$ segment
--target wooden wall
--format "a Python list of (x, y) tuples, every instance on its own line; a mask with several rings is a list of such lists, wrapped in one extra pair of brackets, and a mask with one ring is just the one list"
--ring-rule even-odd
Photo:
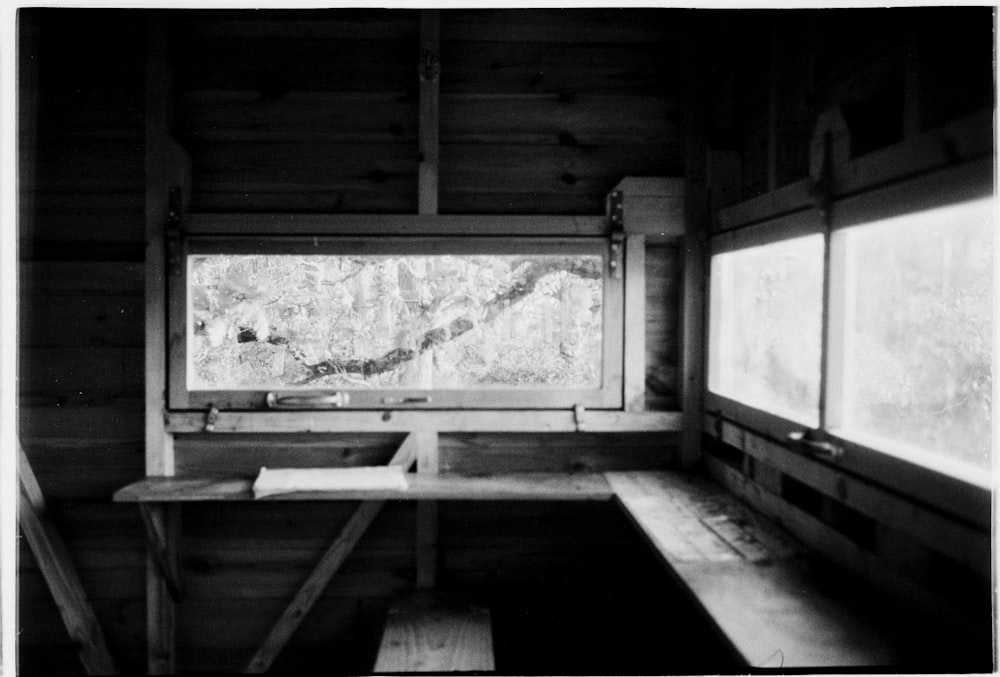
[[(129, 672), (145, 669), (144, 543), (136, 507), (110, 503), (111, 492), (143, 475), (144, 81), (146, 11), (46, 9), (19, 12), (22, 178), (20, 236), (20, 435), (117, 659)], [(321, 13), (184, 11), (174, 15), (175, 129), (193, 161), (192, 208), (199, 211), (269, 211), (407, 213), (416, 212), (417, 13), (374, 10)], [(678, 133), (678, 14), (606, 10), (442, 13), (441, 212), (602, 214), (605, 194), (624, 176), (677, 176), (682, 170)], [(514, 671), (571, 668), (659, 672), (662, 658), (642, 642), (662, 627), (641, 625), (631, 606), (640, 595), (650, 606), (677, 605), (633, 531), (610, 505), (459, 505), (442, 506), (443, 584), (478, 591), (497, 609), (499, 666)], [(239, 670), (288, 596), (347, 515), (348, 506), (324, 505), (187, 507), (182, 565), (189, 589), (179, 608), (179, 665), (186, 670)], [(388, 599), (409, 589), (413, 580), (413, 506), (392, 505), (380, 518), (294, 640), (294, 652), (275, 667), (365, 671)], [(677, 444), (671, 435), (458, 435), (442, 437), (442, 469), (455, 472), (656, 467), (670, 464)], [(194, 474), (224, 467), (251, 475), (262, 464), (335, 465), (380, 462), (400, 442), (394, 435), (231, 437), (192, 435), (178, 441), (178, 472)], [(651, 408), (675, 409), (680, 254), (675, 246), (657, 245), (647, 252), (647, 336)], [(21, 546), (19, 657), (24, 674), (76, 673), (81, 670), (29, 551)], [(694, 647), (713, 656), (695, 625), (685, 624), (672, 663), (695, 660)], [(533, 655), (547, 635), (561, 648), (547, 655)], [(580, 636), (593, 638), (590, 651), (580, 651)]]

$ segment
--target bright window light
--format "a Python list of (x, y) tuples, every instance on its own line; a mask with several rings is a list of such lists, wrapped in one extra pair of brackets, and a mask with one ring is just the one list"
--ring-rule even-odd
[(824, 241), (822, 235), (818, 234), (716, 255), (711, 260), (709, 387), (713, 392), (797, 422), (814, 427), (819, 423), (819, 405)]
[(844, 437), (932, 465), (949, 465), (987, 471), (991, 465), (993, 249), (993, 200), (984, 199), (897, 217), (839, 231), (833, 240), (834, 282), (842, 279), (842, 307), (833, 311), (843, 313), (842, 337), (832, 336), (833, 342), (843, 339), (840, 364), (839, 404), (840, 420), (829, 421)]

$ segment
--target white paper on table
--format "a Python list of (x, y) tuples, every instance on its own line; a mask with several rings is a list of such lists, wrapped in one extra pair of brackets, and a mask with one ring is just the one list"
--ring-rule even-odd
[(258, 498), (285, 493), (311, 491), (399, 490), (407, 490), (408, 484), (402, 466), (372, 466), (337, 468), (293, 468), (271, 469), (262, 467), (253, 487), (254, 498)]

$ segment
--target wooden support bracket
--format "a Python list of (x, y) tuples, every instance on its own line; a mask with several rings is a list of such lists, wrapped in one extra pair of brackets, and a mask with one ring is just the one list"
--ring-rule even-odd
[(177, 539), (173, 532), (179, 530), (179, 514), (168, 514), (162, 505), (139, 503), (139, 508), (146, 534), (149, 551), (172, 599), (179, 602), (182, 597), (182, 588), (179, 564), (179, 553), (175, 543)]
[[(289, 605), (284, 611), (263, 641), (245, 668), (243, 673), (256, 674), (267, 672), (322, 593), (384, 506), (384, 500), (362, 502), (349, 519), (297, 592)], [(411, 433), (404, 441), (388, 464), (410, 467), (418, 457), (419, 440), (414, 438), (415, 433)]]
[(78, 654), (87, 675), (101, 675), (116, 674), (116, 668), (106, 645), (102, 631), (90, 605), (65, 545), (47, 514), (47, 508), (36, 478), (25, 453), (18, 442), (20, 502), (18, 517), (22, 532), (29, 545), (57, 606), (70, 637), (78, 648)]
[[(434, 501), (422, 501), (417, 504), (416, 541), (416, 588), (420, 590), (433, 589), (436, 582), (437, 572), (439, 531), (438, 526), (438, 504)], [(439, 439), (438, 432), (425, 432), (410, 434), (417, 439), (418, 458), (416, 471), (421, 475), (437, 475), (439, 471)]]

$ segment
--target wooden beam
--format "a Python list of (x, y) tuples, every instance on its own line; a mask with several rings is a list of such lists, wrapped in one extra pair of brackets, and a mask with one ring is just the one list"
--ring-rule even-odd
[(646, 388), (645, 384), (646, 366), (645, 324), (646, 312), (645, 304), (646, 294), (645, 269), (645, 237), (641, 235), (629, 235), (625, 242), (625, 290), (624, 381), (624, 409), (629, 412), (640, 412), (645, 410)]
[(438, 210), (439, 146), (440, 56), (440, 10), (427, 9), (420, 12), (420, 50), (418, 67), (420, 76), (419, 93), (419, 126), (418, 213), (423, 214), (436, 214)]
[(165, 231), (171, 209), (169, 192), (172, 186), (186, 191), (190, 172), (189, 159), (171, 137), (172, 111), (172, 75), (169, 59), (169, 23), (164, 15), (158, 13), (148, 19), (149, 36), (146, 69), (146, 90), (145, 227), (146, 231), (145, 284), (145, 312), (146, 470), (149, 475), (170, 475), (174, 473), (173, 438), (165, 429), (167, 355), (167, 308)]
[[(418, 212), (422, 215), (436, 215), (438, 211), (440, 67), (440, 10), (428, 9), (420, 12), (421, 45), (420, 56), (419, 163), (418, 176)], [(435, 502), (420, 502), (417, 507), (416, 526), (416, 588), (421, 589), (433, 588), (436, 576), (438, 525), (438, 510)], [(418, 453), (417, 472), (422, 475), (436, 475), (438, 471), (438, 434), (436, 430), (410, 433), (418, 439)]]
[[(458, 410), (356, 411), (342, 410), (338, 411), (280, 412), (220, 412), (214, 428), (217, 433), (248, 432), (399, 432), (429, 431), (446, 432), (618, 432), (675, 432), (681, 430), (682, 416), (680, 412), (628, 412), (601, 410), (586, 410), (581, 419), (571, 410)], [(172, 433), (200, 433), (204, 431), (205, 412), (171, 412), (169, 416), (168, 431)]]
[(92, 675), (117, 674), (114, 662), (107, 648), (101, 628), (94, 614), (66, 547), (54, 525), (48, 517), (46, 504), (39, 485), (25, 453), (18, 441), (18, 470), (20, 496), (18, 517), (22, 532), (29, 545), (51, 593), (71, 639), (78, 648), (78, 655), (87, 674)]
[[(421, 590), (431, 589), (435, 587), (438, 557), (438, 504), (432, 501), (422, 501), (417, 505), (416, 526), (416, 589)], [(418, 452), (417, 471), (419, 477), (436, 477), (439, 472), (439, 440), (437, 431), (410, 433), (418, 439)]]
[[(144, 279), (145, 291), (145, 462), (147, 475), (169, 476), (174, 474), (174, 453), (173, 436), (165, 427), (168, 328), (167, 324), (166, 253), (165, 232), (171, 209), (170, 189), (175, 187), (186, 194), (190, 168), (189, 159), (171, 137), (172, 117), (172, 71), (170, 63), (170, 24), (165, 14), (156, 11), (147, 18), (146, 105), (145, 136), (145, 219), (146, 249)], [(153, 508), (153, 513), (160, 512), (167, 528), (162, 546), (148, 548), (147, 557), (147, 659), (149, 674), (167, 674), (175, 672), (174, 619), (174, 602), (170, 584), (160, 569), (160, 558), (171, 559), (179, 537), (179, 515), (161, 508)], [(179, 209), (184, 205), (175, 203), (172, 208)]]
[(681, 392), (683, 423), (680, 463), (684, 467), (694, 465), (701, 456), (701, 430), (703, 414), (705, 320), (704, 312), (707, 271), (705, 266), (707, 233), (709, 228), (707, 173), (707, 141), (704, 126), (707, 115), (706, 92), (708, 77), (703, 39), (707, 31), (704, 25), (699, 23), (692, 28), (694, 34), (685, 46), (689, 62), (695, 67), (684, 69), (685, 133), (685, 164), (686, 170), (685, 207), (684, 260), (681, 323)]
[[(147, 604), (147, 668), (150, 675), (176, 673), (175, 624), (175, 599), (180, 593), (179, 575), (175, 565), (180, 539), (180, 505), (153, 504), (144, 507), (152, 514), (152, 520), (162, 525), (162, 544), (155, 547), (151, 545), (147, 546), (146, 562), (147, 578), (146, 584)], [(173, 571), (173, 583), (167, 575), (167, 571)]]
[[(244, 669), (245, 673), (258, 674), (268, 671), (275, 660), (332, 579), (381, 510), (385, 501), (363, 501), (346, 523), (297, 592), (292, 601), (279, 618)], [(418, 444), (407, 438), (388, 464), (410, 466), (415, 459), (414, 453)]]
[(603, 216), (531, 215), (429, 214), (329, 214), (291, 213), (192, 213), (185, 218), (185, 231), (192, 235), (243, 235), (252, 234), (350, 236), (383, 235), (387, 233), (404, 236), (454, 236), (458, 235), (507, 236), (589, 236), (600, 237), (608, 234), (606, 220)]

